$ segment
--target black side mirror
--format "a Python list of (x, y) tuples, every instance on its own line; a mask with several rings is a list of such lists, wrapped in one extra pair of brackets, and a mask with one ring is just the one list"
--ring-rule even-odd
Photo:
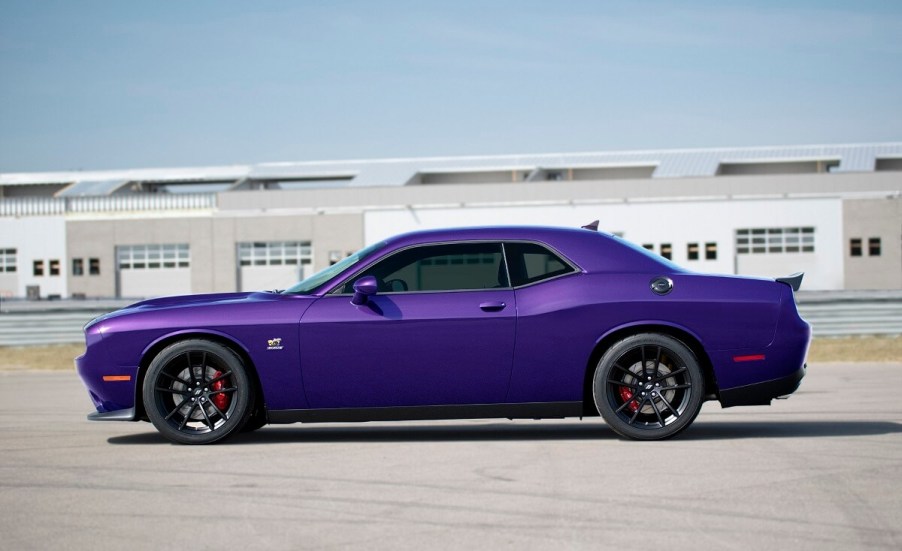
[(351, 300), (351, 303), (358, 306), (366, 304), (368, 300), (368, 297), (375, 295), (378, 288), (378, 284), (376, 278), (373, 276), (364, 276), (353, 283), (354, 294)]

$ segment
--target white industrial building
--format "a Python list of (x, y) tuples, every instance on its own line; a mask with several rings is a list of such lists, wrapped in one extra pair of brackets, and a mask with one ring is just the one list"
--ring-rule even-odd
[(804, 290), (902, 289), (902, 143), (617, 152), (284, 163), (188, 168), (0, 174), (0, 297), (140, 297), (174, 294), (283, 288), (367, 244), (407, 230), (456, 226), (520, 224), (578, 226), (599, 218), (601, 229), (618, 234), (698, 272), (777, 276), (805, 270)]

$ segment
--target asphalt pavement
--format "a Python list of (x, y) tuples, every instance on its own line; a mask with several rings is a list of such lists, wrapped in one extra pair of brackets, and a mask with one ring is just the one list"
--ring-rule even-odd
[(597, 418), (582, 420), (512, 421), (504, 420), (274, 426), (208, 448), (168, 444), (148, 423), (92, 423), (84, 420), (92, 405), (74, 372), (0, 372), (0, 549), (337, 549), (795, 549), (902, 549), (902, 364), (814, 364), (794, 397), (767, 407), (722, 408), (709, 402), (693, 426), (674, 440), (659, 442), (622, 441)]

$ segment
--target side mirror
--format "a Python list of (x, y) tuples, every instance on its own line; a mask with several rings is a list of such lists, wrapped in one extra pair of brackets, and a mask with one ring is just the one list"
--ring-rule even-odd
[(375, 295), (377, 291), (378, 285), (376, 278), (373, 276), (364, 276), (353, 283), (354, 294), (351, 300), (351, 303), (358, 306), (366, 304), (369, 297)]

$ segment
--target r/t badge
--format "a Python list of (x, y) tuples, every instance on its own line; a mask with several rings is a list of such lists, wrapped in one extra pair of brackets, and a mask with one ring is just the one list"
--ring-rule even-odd
[(282, 350), (283, 348), (282, 343), (281, 345), (282, 339), (280, 338), (271, 338), (273, 339), (268, 339), (267, 344), (268, 342), (267, 350)]

